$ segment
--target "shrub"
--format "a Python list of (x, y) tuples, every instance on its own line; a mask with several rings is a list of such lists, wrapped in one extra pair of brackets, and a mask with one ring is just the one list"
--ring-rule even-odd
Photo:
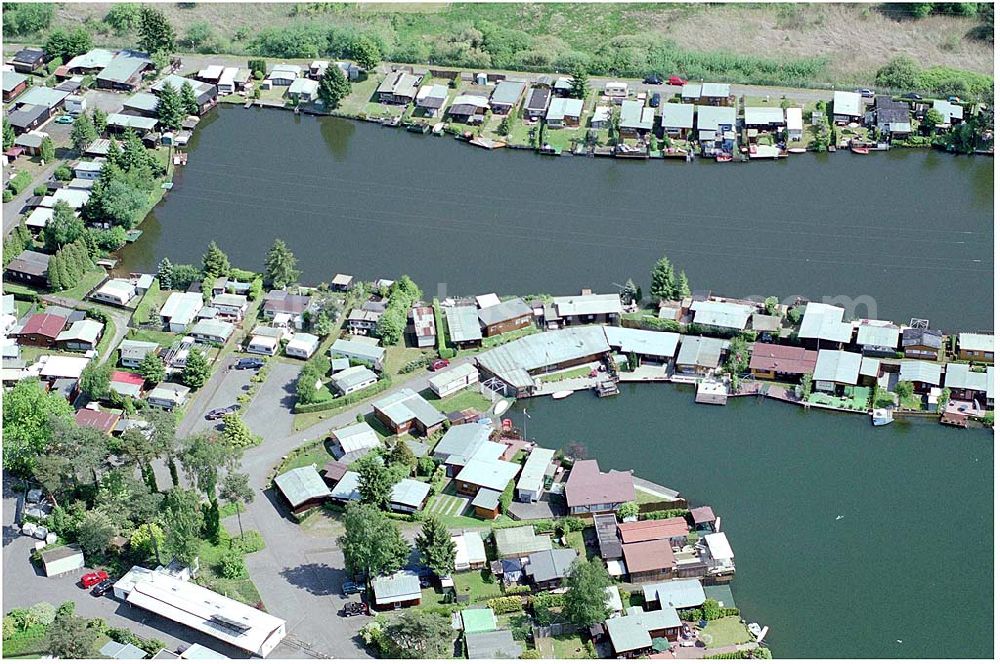
[(241, 538), (237, 537), (232, 540), (232, 545), (244, 554), (254, 553), (265, 549), (265, 542), (259, 532), (255, 530), (245, 532)]
[(45, 196), (48, 192), (48, 187), (43, 184), (35, 187), (32, 193), (36, 196)]
[(72, 170), (65, 164), (58, 167), (54, 172), (54, 176), (57, 180), (64, 181), (68, 181), (72, 179), (73, 175)]
[(231, 549), (224, 553), (219, 563), (219, 573), (225, 578), (232, 579), (243, 578), (248, 574), (242, 551)]
[(576, 532), (581, 531), (585, 528), (586, 524), (582, 518), (570, 516), (564, 518), (562, 521), (562, 525), (566, 532)]
[(486, 602), (487, 606), (493, 610), (496, 614), (516, 613), (522, 611), (522, 601), (520, 596), (506, 596), (491, 599)]
[(21, 193), (31, 184), (32, 178), (31, 174), (26, 171), (20, 171), (12, 178), (8, 184), (9, 189), (16, 195)]
[(652, 520), (672, 518), (682, 516), (687, 516), (689, 513), (689, 509), (677, 508), (676, 509), (656, 510), (639, 514), (639, 520)]

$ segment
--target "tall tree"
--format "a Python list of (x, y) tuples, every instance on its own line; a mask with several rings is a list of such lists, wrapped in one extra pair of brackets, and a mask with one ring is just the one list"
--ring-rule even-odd
[(297, 260), (284, 241), (276, 238), (266, 257), (264, 280), (266, 285), (271, 288), (282, 289), (296, 282), (301, 274), (296, 268)]
[(320, 80), (317, 94), (328, 110), (333, 110), (339, 107), (341, 101), (349, 95), (351, 91), (351, 86), (340, 67), (336, 66), (329, 66)]
[(181, 374), (181, 382), (192, 389), (196, 390), (201, 388), (207, 381), (211, 372), (211, 368), (202, 351), (197, 348), (192, 348), (189, 352), (184, 368)]
[(579, 99), (585, 99), (587, 92), (587, 88), (589, 77), (586, 67), (582, 64), (577, 64), (572, 71), (572, 77), (570, 83), (570, 96)]
[(422, 564), (430, 568), (439, 578), (451, 575), (455, 570), (456, 545), (446, 527), (435, 515), (431, 515), (424, 522), (422, 530), (417, 536), (415, 542), (417, 549), (419, 550)]
[[(107, 112), (99, 108), (95, 108), (92, 112), (92, 121), (95, 128), (99, 134), (103, 134), (107, 126)], [(118, 148), (116, 141), (112, 141), (109, 147), (110, 151), (108, 157), (110, 162), (114, 151)]]
[(241, 521), (241, 506), (251, 503), (255, 496), (249, 482), (249, 475), (243, 473), (229, 472), (225, 477), (220, 488), (220, 497), (229, 504), (234, 505), (236, 510), (241, 539), (244, 534)]
[(151, 352), (141, 361), (137, 369), (137, 373), (146, 381), (150, 383), (157, 383), (163, 381), (166, 375), (165, 364), (158, 354)]
[(251, 447), (259, 444), (260, 439), (252, 433), (251, 429), (246, 424), (238, 413), (228, 413), (223, 418), (224, 427), (221, 436), (225, 443), (234, 449), (239, 449)]
[(185, 439), (182, 444), (179, 459), (189, 480), (205, 495), (209, 502), (209, 508), (206, 514), (205, 529), (208, 536), (214, 538), (218, 536), (218, 495), (217, 488), (219, 471), (224, 468), (232, 468), (240, 455), (224, 441), (208, 434), (196, 434)]
[(227, 255), (220, 249), (214, 240), (210, 242), (206, 252), (203, 256), (203, 272), (207, 280), (229, 275), (231, 269), (230, 262)]
[(89, 398), (96, 400), (104, 399), (108, 397), (110, 393), (110, 387), (111, 375), (113, 367), (109, 362), (101, 365), (92, 362), (83, 371), (80, 378), (80, 389), (87, 394)]
[(367, 582), (377, 576), (394, 573), (405, 565), (409, 554), (409, 546), (400, 533), (396, 524), (376, 508), (359, 502), (349, 504), (344, 518), (345, 534), (337, 540), (344, 554), (347, 571), (352, 576), (363, 574)]
[(381, 510), (387, 510), (391, 500), (393, 486), (397, 483), (400, 478), (394, 470), (386, 466), (381, 457), (373, 454), (365, 457), (357, 462), (357, 472), (359, 476), (358, 489), (362, 502)]
[(73, 128), (71, 134), (71, 141), (74, 148), (81, 153), (95, 140), (99, 137), (98, 133), (90, 117), (83, 112), (73, 121)]
[(650, 292), (654, 297), (664, 300), (671, 299), (675, 292), (676, 280), (673, 266), (667, 257), (662, 257), (655, 264), (651, 272), (651, 283)]
[(180, 127), (185, 115), (184, 107), (184, 103), (178, 90), (169, 82), (165, 82), (163, 85), (159, 95), (156, 107), (157, 118), (162, 126), (167, 129), (173, 130)]
[(44, 45), (44, 50), (48, 56), (61, 58), (66, 61), (89, 50), (94, 46), (89, 32), (81, 26), (70, 33), (59, 27), (51, 33)]
[(138, 29), (140, 47), (151, 54), (160, 53), (172, 53), (175, 49), (175, 33), (164, 13), (153, 5), (143, 5), (140, 13)]
[(89, 620), (69, 613), (57, 614), (53, 622), (46, 631), (46, 652), (59, 659), (70, 660), (94, 659), (100, 656), (95, 645), (100, 635), (96, 628), (91, 626)]
[(88, 556), (100, 555), (106, 552), (110, 545), (112, 539), (119, 534), (108, 515), (99, 510), (90, 510), (80, 525), (78, 535), (79, 542)]
[(381, 50), (376, 42), (369, 37), (363, 36), (356, 39), (352, 45), (351, 50), (351, 56), (360, 67), (367, 71), (373, 71), (380, 61), (382, 56)]
[(165, 533), (163, 552), (187, 564), (191, 564), (198, 555), (200, 544), (200, 534), (204, 525), (204, 521), (198, 496), (195, 492), (175, 487), (165, 496), (162, 523)]
[(677, 278), (674, 296), (674, 299), (681, 300), (691, 295), (691, 289), (685, 271), (681, 270)]
[(46, 136), (41, 142), (40, 151), (40, 158), (43, 164), (55, 160), (55, 147), (53, 142), (50, 137)]
[(43, 453), (51, 438), (55, 425), (72, 422), (73, 408), (63, 397), (56, 393), (47, 391), (36, 378), (19, 380), (16, 385), (4, 394), (3, 405), (3, 467), (7, 472), (22, 475), (29, 473), (39, 455)]
[(173, 287), (173, 266), (168, 257), (164, 257), (159, 263), (157, 277), (158, 278), (160, 287), (165, 290), (171, 290)]
[(174, 414), (167, 411), (156, 409), (151, 409), (146, 418), (152, 430), (152, 440), (158, 456), (166, 459), (171, 476), (172, 482), (175, 487), (179, 485), (179, 479), (176, 460), (179, 450), (179, 446), (176, 436), (176, 422)]
[(185, 80), (180, 89), (180, 98), (184, 112), (189, 115), (197, 115), (199, 111), (199, 107), (195, 91), (190, 81)]
[(588, 561), (581, 558), (573, 565), (567, 580), (568, 589), (566, 593), (562, 615), (568, 622), (583, 627), (603, 622), (609, 617), (610, 613), (607, 607), (606, 588), (615, 586), (599, 557)]
[(4, 115), (2, 123), (3, 131), (3, 138), (2, 143), (4, 151), (13, 147), (16, 138), (13, 127), (5, 115)]
[(138, 428), (130, 428), (121, 435), (118, 443), (121, 455), (127, 460), (139, 468), (142, 477), (152, 491), (157, 491), (156, 479), (151, 462), (160, 455), (157, 446), (151, 435), (148, 435)]
[(72, 208), (64, 201), (59, 200), (54, 204), (52, 211), (52, 217), (42, 232), (42, 239), (46, 249), (53, 252), (85, 236), (86, 230), (83, 220), (76, 216)]

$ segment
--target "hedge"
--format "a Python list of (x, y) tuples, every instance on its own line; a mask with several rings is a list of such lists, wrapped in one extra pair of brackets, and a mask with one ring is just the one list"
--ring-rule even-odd
[(298, 414), (320, 412), (334, 409), (359, 402), (378, 394), (388, 389), (391, 385), (391, 377), (386, 373), (373, 385), (362, 390), (340, 397), (328, 401), (310, 404), (301, 404), (297, 403), (294, 408), (294, 413)]
[(516, 613), (522, 611), (522, 601), (520, 596), (507, 596), (505, 597), (499, 597), (488, 600), (485, 604), (497, 614)]
[(690, 510), (678, 508), (678, 509), (657, 510), (639, 514), (639, 520), (649, 520), (673, 518), (681, 516), (686, 517), (690, 512)]
[(14, 195), (17, 195), (24, 191), (31, 184), (32, 178), (30, 173), (26, 171), (20, 171), (8, 182), (8, 187)]

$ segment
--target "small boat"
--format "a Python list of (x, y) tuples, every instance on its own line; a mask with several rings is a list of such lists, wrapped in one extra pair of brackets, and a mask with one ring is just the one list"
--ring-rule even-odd
[(444, 122), (439, 122), (434, 125), (431, 132), (435, 135), (442, 135), (444, 128)]
[(508, 409), (511, 404), (512, 403), (505, 399), (500, 399), (494, 406), (492, 410), (494, 415), (500, 415)]
[(552, 398), (558, 400), (563, 399), (573, 394), (572, 390), (562, 390), (552, 394)]
[(869, 154), (869, 148), (866, 146), (852, 146), (850, 147), (850, 151), (855, 154), (865, 155)]
[(725, 153), (721, 154), (716, 154), (716, 161), (720, 163), (731, 162), (733, 158), (731, 154)]
[(892, 409), (884, 408), (877, 408), (872, 410), (872, 422), (874, 426), (881, 426), (889, 424), (893, 422), (893, 418)]
[(807, 152), (806, 148), (788, 148), (788, 152), (792, 154), (803, 154)]

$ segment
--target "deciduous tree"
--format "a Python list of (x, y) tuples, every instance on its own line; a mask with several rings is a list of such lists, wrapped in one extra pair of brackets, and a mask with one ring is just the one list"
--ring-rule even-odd
[(226, 443), (234, 449), (241, 449), (251, 447), (260, 443), (260, 438), (254, 435), (250, 429), (242, 419), (238, 413), (230, 413), (223, 416), (224, 427), (221, 436)]
[(449, 617), (437, 613), (417, 611), (402, 612), (384, 627), (383, 636), (389, 652), (385, 653), (387, 657), (402, 659), (443, 659), (453, 654), (455, 636)]
[(164, 13), (153, 5), (143, 5), (140, 12), (138, 30), (140, 48), (152, 54), (157, 53), (172, 53), (175, 48), (175, 33)]
[(165, 364), (157, 353), (149, 352), (139, 365), (137, 369), (138, 374), (146, 381), (152, 383), (157, 383), (163, 381), (165, 377)]
[(82, 112), (74, 121), (71, 136), (71, 141), (74, 148), (81, 153), (95, 140), (100, 137), (90, 117)]
[(46, 632), (46, 649), (47, 653), (59, 659), (72, 660), (94, 659), (100, 656), (95, 645), (99, 636), (97, 629), (90, 626), (88, 619), (70, 614), (62, 614), (57, 616)]
[(367, 504), (356, 502), (349, 505), (344, 518), (345, 534), (337, 540), (344, 554), (347, 571), (352, 577), (362, 573), (368, 581), (377, 576), (394, 573), (405, 565), (409, 552), (409, 546), (402, 537), (395, 523), (379, 510)]
[(43, 164), (53, 161), (55, 158), (55, 147), (50, 137), (46, 136), (41, 142), (40, 151), (40, 158)]
[(59, 200), (54, 204), (52, 211), (52, 217), (48, 223), (43, 229), (42, 234), (43, 243), (49, 251), (54, 252), (62, 247), (79, 239), (85, 235), (86, 229), (83, 220), (76, 216), (72, 208), (64, 201)]
[(320, 80), (317, 94), (328, 110), (333, 110), (339, 107), (341, 101), (349, 95), (351, 91), (351, 87), (349, 82), (341, 69), (337, 66), (329, 66)]
[(224, 501), (235, 506), (241, 538), (244, 536), (241, 520), (241, 507), (252, 502), (255, 496), (249, 482), (249, 475), (243, 473), (229, 472), (225, 477), (220, 488), (220, 496)]
[(354, 40), (351, 49), (351, 56), (360, 67), (367, 71), (374, 70), (379, 63), (382, 57), (381, 49), (370, 37), (362, 36)]
[(610, 613), (607, 607), (606, 588), (614, 585), (606, 569), (599, 558), (587, 560), (580, 558), (573, 566), (567, 579), (567, 588), (562, 615), (564, 619), (573, 624), (584, 627), (603, 622), (609, 617)]
[(81, 524), (78, 535), (79, 542), (87, 555), (102, 555), (110, 545), (111, 539), (117, 536), (118, 532), (109, 516), (100, 510), (90, 510)]
[(104, 399), (108, 397), (110, 392), (110, 383), (112, 367), (109, 363), (102, 364), (90, 363), (83, 371), (80, 378), (80, 387), (91, 399), (96, 400)]
[(361, 497), (361, 501), (378, 509), (383, 510), (388, 509), (391, 499), (393, 486), (400, 480), (399, 475), (393, 468), (387, 467), (381, 457), (371, 454), (358, 461), (357, 472), (359, 476), (358, 489)]

